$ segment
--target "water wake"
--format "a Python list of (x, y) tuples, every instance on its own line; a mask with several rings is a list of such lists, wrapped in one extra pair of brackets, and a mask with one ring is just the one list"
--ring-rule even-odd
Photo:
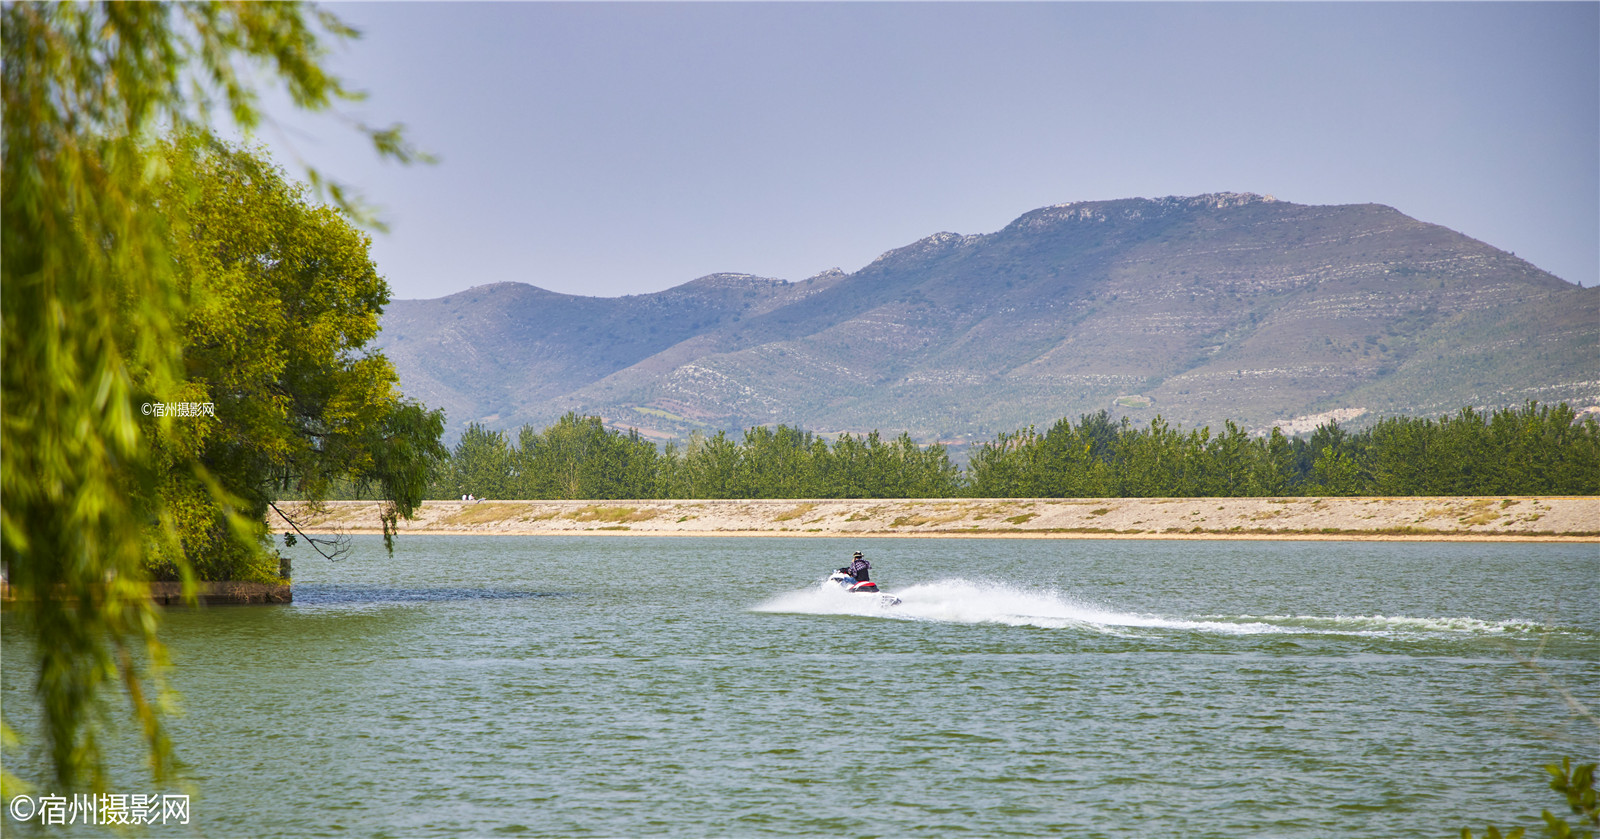
[(871, 599), (848, 593), (825, 581), (812, 588), (778, 595), (754, 607), (752, 611), (797, 614), (840, 615), (963, 624), (990, 624), (1051, 629), (1074, 629), (1119, 635), (1148, 630), (1172, 630), (1237, 635), (1279, 634), (1368, 636), (1427, 635), (1442, 633), (1475, 633), (1538, 632), (1541, 626), (1523, 621), (1490, 622), (1469, 618), (1420, 618), (1396, 616), (1212, 615), (1177, 617), (1122, 611), (1083, 601), (1056, 589), (1026, 589), (1001, 583), (974, 581), (957, 578), (893, 589), (903, 603), (886, 609)]
[(294, 605), (299, 606), (335, 606), (424, 602), (442, 602), (472, 600), (508, 600), (557, 596), (550, 593), (494, 588), (444, 587), (407, 587), (316, 583), (307, 583), (294, 586)]

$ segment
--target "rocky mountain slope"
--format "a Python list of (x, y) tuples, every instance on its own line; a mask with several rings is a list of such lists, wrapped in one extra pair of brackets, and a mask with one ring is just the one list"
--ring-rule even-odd
[(1600, 404), (1600, 288), (1581, 289), (1489, 245), (1380, 205), (1306, 206), (1243, 193), (1193, 197), (1086, 202), (1036, 209), (991, 235), (941, 233), (889, 252), (854, 274), (831, 272), (798, 282), (732, 274), (712, 275), (662, 292), (611, 299), (561, 295), (523, 284), (493, 284), (435, 300), (394, 301), (385, 314), (379, 343), (397, 366), (406, 395), (447, 410), (453, 435), (472, 420), (503, 428), (546, 423), (570, 409), (658, 438), (783, 422), (821, 432), (908, 431), (919, 439), (958, 442), (1106, 408), (1141, 423), (1158, 414), (1189, 427), (1232, 419), (1256, 429), (1392, 414), (1436, 415), (1467, 405), (1498, 407), (1532, 400)]

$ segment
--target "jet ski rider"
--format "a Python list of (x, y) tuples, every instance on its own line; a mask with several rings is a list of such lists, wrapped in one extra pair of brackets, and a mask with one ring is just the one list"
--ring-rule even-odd
[(858, 551), (854, 553), (852, 564), (838, 570), (849, 576), (859, 583), (869, 581), (870, 562), (864, 559), (862, 552)]

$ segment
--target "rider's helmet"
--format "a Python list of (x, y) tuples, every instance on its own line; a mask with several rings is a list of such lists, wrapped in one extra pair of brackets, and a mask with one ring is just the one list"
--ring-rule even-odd
[(863, 553), (859, 551), (855, 551), (853, 557), (855, 559), (859, 559), (863, 558)]

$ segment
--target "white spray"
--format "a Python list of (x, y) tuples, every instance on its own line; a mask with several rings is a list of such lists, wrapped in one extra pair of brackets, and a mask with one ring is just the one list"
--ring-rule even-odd
[(1075, 629), (1119, 635), (1146, 629), (1192, 631), (1237, 635), (1281, 633), (1382, 636), (1442, 632), (1495, 632), (1533, 630), (1538, 627), (1522, 622), (1488, 622), (1465, 618), (1424, 618), (1372, 616), (1349, 617), (1212, 615), (1184, 618), (1121, 611), (1086, 602), (1055, 589), (1030, 589), (1008, 584), (955, 578), (894, 589), (902, 603), (886, 609), (876, 599), (853, 594), (825, 581), (812, 588), (781, 594), (754, 607), (753, 611), (798, 614), (840, 615), (963, 624), (991, 624), (1058, 629)]

